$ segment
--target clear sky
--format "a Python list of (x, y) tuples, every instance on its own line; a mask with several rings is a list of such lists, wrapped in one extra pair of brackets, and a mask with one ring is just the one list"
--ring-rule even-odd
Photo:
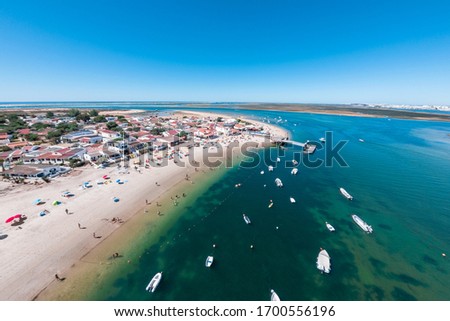
[(450, 104), (450, 1), (378, 0), (189, 0), (105, 1), (43, 1), (0, 0), (0, 101), (159, 100), (193, 101), (249, 101), (319, 103), (367, 103)]

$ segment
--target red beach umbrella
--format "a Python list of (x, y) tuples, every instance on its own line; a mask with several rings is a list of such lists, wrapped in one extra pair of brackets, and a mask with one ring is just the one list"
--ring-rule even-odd
[(15, 215), (10, 217), (4, 222), (7, 223), (8, 223), (18, 218), (21, 218), (22, 216), (21, 214), (17, 214)]

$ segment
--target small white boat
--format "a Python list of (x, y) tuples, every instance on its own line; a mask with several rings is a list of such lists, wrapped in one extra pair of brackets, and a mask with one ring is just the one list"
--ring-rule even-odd
[(317, 268), (321, 271), (326, 273), (330, 273), (331, 269), (330, 257), (326, 250), (322, 249), (321, 250), (318, 255), (317, 260)]
[(263, 175), (264, 173), (264, 171), (261, 171), (260, 174)]
[(320, 142), (325, 143), (326, 139), (325, 141), (325, 138), (321, 137), (319, 140)]
[(340, 191), (342, 195), (346, 197), (349, 200), (353, 200), (353, 198), (345, 189), (341, 187), (342, 188), (339, 188)]
[(291, 172), (292, 175), (296, 175), (298, 173), (298, 169), (297, 168), (293, 168)]
[(292, 203), (296, 203), (295, 199), (292, 197), (290, 197), (290, 202)]
[(279, 297), (276, 292), (272, 289), (271, 290), (271, 301), (281, 301)]
[(269, 165), (271, 166), (268, 166), (268, 171), (273, 171), (274, 170), (273, 166)]
[(282, 183), (281, 179), (277, 178), (276, 177), (275, 182), (278, 187), (283, 187), (283, 183)]
[(298, 161), (294, 159), (292, 162), (294, 166), (298, 165)]
[(366, 232), (368, 233), (372, 233), (373, 231), (372, 227), (369, 225), (359, 217), (357, 215), (353, 214), (352, 215), (353, 220), (358, 224), (358, 226)]
[(366, 142), (364, 140), (360, 138), (359, 140), (358, 138), (359, 142)]
[(209, 256), (206, 258), (205, 265), (207, 267), (211, 267), (212, 263), (213, 265), (213, 260), (214, 260), (213, 256)]
[(164, 272), (160, 272), (156, 274), (155, 275), (149, 283), (146, 288), (146, 291), (152, 292), (153, 293), (156, 289), (160, 282), (162, 278), (162, 273)]
[(251, 224), (251, 222), (249, 218), (246, 214), (243, 214), (243, 218), (246, 223), (247, 224)]
[(276, 160), (277, 162), (281, 162), (281, 160), (278, 156)]
[(335, 229), (332, 225), (327, 222), (325, 222), (326, 226), (329, 230), (330, 231), (332, 232), (336, 230)]

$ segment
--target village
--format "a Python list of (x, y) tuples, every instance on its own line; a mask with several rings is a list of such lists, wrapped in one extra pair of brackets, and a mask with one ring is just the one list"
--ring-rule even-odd
[[(245, 134), (268, 136), (270, 131), (257, 122), (219, 116), (180, 112), (164, 115), (153, 112), (134, 111), (133, 113), (117, 111), (108, 111), (71, 109), (59, 111), (39, 111), (16, 113), (3, 112), (0, 116), (0, 173), (4, 178), (20, 182), (26, 179), (44, 179), (54, 177), (69, 172), (72, 168), (85, 166), (106, 167), (124, 160), (133, 162), (134, 166), (158, 166), (164, 158), (171, 160), (174, 155), (187, 156), (191, 147), (206, 145), (213, 142), (230, 143), (236, 137)], [(151, 156), (144, 161), (142, 155)]]

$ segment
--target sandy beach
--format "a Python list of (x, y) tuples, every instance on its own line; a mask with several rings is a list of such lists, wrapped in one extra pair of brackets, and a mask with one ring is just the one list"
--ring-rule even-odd
[[(94, 248), (138, 213), (142, 213), (147, 205), (168, 194), (179, 183), (186, 180), (186, 174), (191, 179), (195, 179), (195, 175), (201, 175), (202, 170), (196, 170), (192, 165), (180, 166), (169, 160), (168, 166), (158, 166), (147, 169), (142, 167), (136, 169), (132, 166), (126, 170), (115, 165), (102, 169), (87, 166), (72, 171), (64, 177), (57, 177), (49, 183), (37, 186), (31, 185), (12, 185), (1, 181), (0, 190), (1, 205), (0, 218), (2, 225), (0, 232), (1, 251), (0, 300), (32, 300), (44, 289), (53, 283), (58, 282), (56, 275), (60, 278), (68, 278), (72, 267)], [(242, 143), (249, 140), (263, 142), (263, 138), (241, 135), (226, 139), (221, 139), (220, 143), (225, 145), (237, 139)], [(21, 223), (6, 224), (5, 219), (16, 214), (24, 214), (27, 218)], [(282, 129), (262, 123), (266, 129), (270, 129), (275, 135), (286, 136)], [(196, 160), (200, 162), (204, 147), (196, 147), (193, 151)], [(73, 193), (74, 197), (66, 198), (61, 195), (67, 191)], [(92, 187), (82, 189), (83, 182), (91, 182)], [(35, 205), (35, 200), (40, 198), (45, 204)], [(38, 215), (43, 210), (49, 211), (45, 216)], [(60, 201), (61, 205), (51, 205), (55, 201)], [(113, 201), (114, 197), (120, 198), (118, 202)], [(121, 180), (122, 184), (116, 183), (117, 178)], [(107, 180), (102, 179), (104, 175), (109, 176)], [(96, 184), (99, 179), (104, 184)], [(104, 253), (107, 258), (112, 253)]]

